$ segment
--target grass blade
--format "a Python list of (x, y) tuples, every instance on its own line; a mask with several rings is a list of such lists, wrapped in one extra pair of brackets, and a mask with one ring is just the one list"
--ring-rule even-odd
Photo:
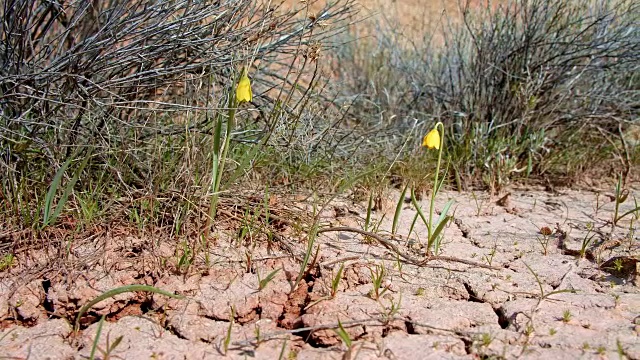
[(632, 214), (636, 213), (636, 212), (640, 211), (640, 206), (638, 207), (636, 207), (628, 211), (617, 217), (616, 222), (629, 215)]
[(350, 349), (352, 345), (352, 341), (348, 333), (343, 326), (340, 320), (338, 318), (338, 329), (334, 330), (341, 339), (347, 348), (348, 349)]
[(369, 198), (367, 208), (367, 217), (366, 215), (364, 230), (367, 231), (370, 224), (371, 218), (372, 209), (373, 205), (373, 192), (371, 192)]
[(417, 213), (415, 214), (408, 232), (407, 237), (408, 241), (410, 239), (411, 235), (412, 234), (416, 223), (419, 216), (419, 213)]
[(429, 227), (429, 223), (417, 201), (415, 194), (414, 189), (411, 189), (411, 200), (418, 214), (424, 223), (427, 228)]
[(298, 275), (295, 281), (295, 283), (291, 284), (291, 291), (293, 292), (297, 287), (305, 273), (305, 271), (311, 257), (317, 234), (318, 227), (317, 223), (315, 223), (309, 233), (308, 238), (308, 244), (302, 264)]
[(259, 282), (259, 290), (263, 290), (273, 279), (277, 273), (282, 269), (278, 268), (270, 273), (263, 279), (262, 278)]
[(454, 199), (450, 199), (445, 205), (436, 223), (435, 224), (435, 228), (431, 235), (431, 239), (428, 239), (428, 243), (427, 248), (430, 249), (433, 244), (436, 244), (436, 249), (440, 246), (435, 242), (440, 234), (443, 230), (447, 223), (451, 220), (452, 216), (447, 215), (451, 206), (454, 202)]
[(71, 157), (65, 161), (61, 167), (56, 173), (53, 179), (45, 198), (42, 227), (45, 227), (49, 225), (52, 219), (51, 213), (52, 205), (54, 198), (63, 176), (72, 161), (73, 157)]
[(445, 205), (441, 212), (436, 224), (440, 224), (443, 221), (449, 216), (447, 215), (450, 209), (450, 207), (454, 204), (455, 200), (454, 199), (450, 199)]
[(62, 211), (76, 183), (87, 164), (91, 156), (92, 150), (90, 150), (70, 181), (66, 186), (60, 199), (52, 212), (53, 201), (62, 180), (64, 174), (70, 165), (73, 159), (75, 159), (80, 150), (79, 148), (70, 158), (65, 161), (54, 177), (45, 198), (42, 227), (45, 227), (54, 223)]
[(95, 358), (95, 353), (98, 347), (98, 345), (102, 330), (104, 321), (105, 319), (105, 315), (102, 315), (101, 319), (99, 320), (95, 337), (92, 346), (89, 358), (90, 360), (94, 360)]
[(439, 235), (442, 231), (450, 219), (451, 218), (450, 216), (446, 216), (444, 220), (438, 223), (437, 226), (432, 234), (431, 238), (429, 239), (428, 240), (427, 248), (430, 249), (431, 247), (435, 242)]
[(280, 360), (284, 359), (284, 355), (286, 348), (287, 340), (285, 339), (281, 348), (281, 349), (278, 360), (279, 359)]
[(73, 190), (77, 181), (85, 168), (91, 155), (91, 150), (84, 159), (80, 166), (76, 171), (73, 177), (66, 187), (60, 199), (57, 204), (53, 214), (52, 213), (51, 219), (49, 223), (54, 223), (62, 211), (67, 201), (69, 196)]
[(332, 280), (331, 289), (332, 287), (332, 296), (335, 296), (335, 293), (336, 295), (339, 284), (340, 280), (341, 280), (345, 265), (343, 261), (336, 275)]
[(392, 226), (392, 235), (396, 234), (397, 227), (400, 216), (400, 215), (404, 201), (408, 187), (408, 183), (404, 188), (397, 203), (394, 215)]
[(178, 295), (152, 286), (146, 285), (134, 285), (129, 285), (116, 288), (108, 291), (90, 301), (86, 305), (82, 306), (78, 313), (75, 326), (77, 331), (79, 328), (81, 316), (88, 311), (91, 307), (100, 302), (106, 299), (117, 295), (122, 293), (143, 291), (148, 292), (156, 293), (177, 299), (182, 299), (186, 298), (182, 295)]
[(226, 336), (224, 340), (223, 346), (224, 350), (224, 355), (226, 356), (228, 352), (229, 346), (231, 342), (231, 336), (232, 330), (235, 320), (235, 308), (233, 305), (231, 308), (231, 312), (229, 320), (229, 325), (228, 327)]

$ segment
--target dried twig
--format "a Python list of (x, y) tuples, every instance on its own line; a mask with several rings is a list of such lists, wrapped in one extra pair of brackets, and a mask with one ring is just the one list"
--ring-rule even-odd
[(451, 262), (456, 262), (466, 264), (472, 266), (495, 270), (500, 270), (500, 268), (487, 265), (478, 262), (446, 256), (429, 256), (423, 259), (419, 259), (403, 252), (395, 245), (375, 233), (351, 227), (331, 227), (329, 228), (323, 228), (318, 230), (318, 234), (325, 232), (339, 232), (341, 231), (352, 232), (367, 236), (375, 240), (388, 249), (392, 251), (401, 257), (406, 261), (417, 266), (423, 266), (432, 261), (436, 260)]

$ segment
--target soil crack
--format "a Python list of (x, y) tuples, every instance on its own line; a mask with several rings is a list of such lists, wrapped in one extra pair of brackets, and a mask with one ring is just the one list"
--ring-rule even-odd
[(478, 298), (477, 292), (472, 289), (471, 285), (466, 282), (463, 282), (463, 284), (469, 296), (469, 297), (468, 301), (473, 302), (482, 303), (486, 302), (479, 297)]
[(506, 312), (505, 309), (501, 306), (497, 307), (492, 308), (498, 317), (498, 323), (502, 329), (506, 329), (510, 324), (509, 318), (506, 316)]
[(470, 227), (463, 223), (461, 219), (455, 217), (454, 222), (457, 226), (461, 232), (464, 238), (471, 239), (471, 231)]
[(47, 279), (46, 279), (42, 281), (42, 285), (44, 293), (44, 299), (42, 305), (43, 307), (46, 311), (49, 317), (51, 317), (55, 312), (55, 308), (53, 302), (49, 297), (49, 291), (52, 287), (51, 280)]
[[(494, 311), (498, 318), (498, 323), (502, 329), (506, 329), (510, 323), (505, 311), (502, 306), (496, 307), (492, 306), (493, 311)], [(481, 303), (487, 303), (478, 296), (477, 292), (473, 290), (472, 286), (468, 282), (463, 282), (464, 287), (469, 295), (469, 300), (467, 301)]]

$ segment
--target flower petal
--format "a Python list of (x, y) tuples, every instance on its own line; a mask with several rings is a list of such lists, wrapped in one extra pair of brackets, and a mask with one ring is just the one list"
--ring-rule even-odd
[(440, 145), (440, 136), (439, 131), (435, 128), (434, 127), (423, 139), (422, 146), (424, 146), (430, 149), (434, 148), (439, 151)]
[(237, 86), (236, 91), (236, 99), (239, 104), (243, 102), (248, 102), (252, 101), (252, 93), (250, 80), (244, 71), (243, 74)]

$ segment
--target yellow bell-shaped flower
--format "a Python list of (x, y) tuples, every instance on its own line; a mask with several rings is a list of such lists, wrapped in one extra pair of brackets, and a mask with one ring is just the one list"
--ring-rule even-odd
[(441, 149), (440, 148), (440, 143), (441, 143), (439, 131), (435, 128), (434, 127), (423, 139), (422, 146), (432, 149), (434, 148), (437, 150)]
[(250, 80), (247, 74), (247, 70), (244, 69), (241, 77), (238, 83), (236, 90), (236, 99), (238, 104), (241, 104), (243, 102), (248, 102), (252, 101), (252, 92)]

